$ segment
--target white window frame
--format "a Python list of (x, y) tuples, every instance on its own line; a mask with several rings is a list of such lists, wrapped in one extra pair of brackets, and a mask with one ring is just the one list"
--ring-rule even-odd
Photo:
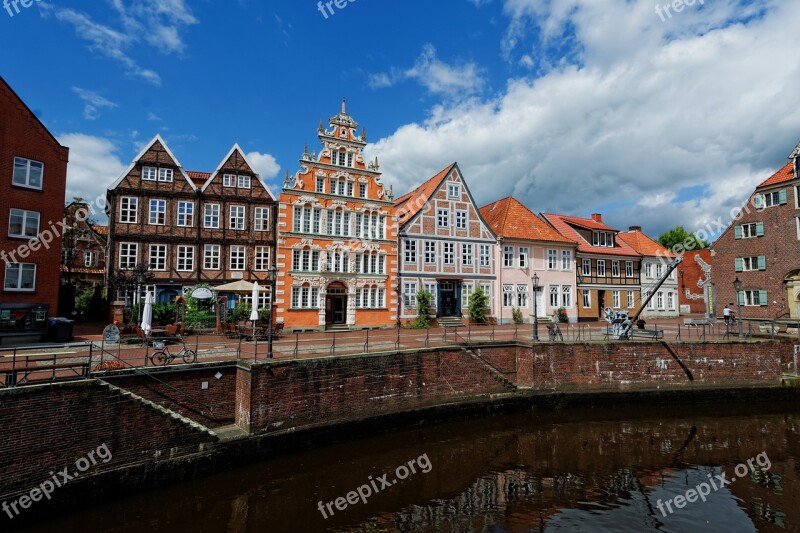
[[(4, 287), (4, 291), (9, 292), (35, 292), (36, 288), (36, 283), (37, 265), (33, 263), (7, 263), (5, 268)], [(23, 287), (26, 271), (30, 276), (32, 274), (31, 287)], [(13, 281), (13, 286), (8, 284)]]
[(251, 189), (251, 183), (252, 181), (251, 176), (245, 175), (237, 175), (237, 187), (244, 189)]
[(141, 173), (141, 179), (144, 181), (158, 181), (158, 171), (157, 167), (147, 166), (143, 166)]
[(268, 246), (258, 245), (260, 246), (255, 246), (254, 253), (254, 270), (264, 272), (269, 270), (270, 266), (270, 247)]
[(549, 303), (551, 308), (558, 308), (560, 299), (560, 285), (549, 285)]
[(604, 260), (599, 260), (601, 259), (597, 260), (597, 277), (606, 277), (606, 261)]
[[(13, 208), (9, 210), (9, 217), (8, 236), (14, 238), (30, 239), (35, 238), (39, 235), (40, 227), (41, 215), (39, 212)], [(18, 234), (12, 233), (12, 220), (15, 216), (21, 218), (21, 233)], [(28, 226), (30, 220), (35, 220), (35, 228), (33, 233), (29, 235)]]
[(148, 224), (162, 226), (167, 224), (167, 201), (163, 199), (150, 199), (149, 206)]
[(234, 188), (235, 188), (236, 184), (236, 175), (232, 174), (223, 174), (223, 187)]
[[(45, 166), (43, 162), (20, 157), (15, 157), (12, 175), (12, 184), (15, 186), (38, 190), (42, 190), (44, 178), (44, 168)], [(32, 183), (32, 169), (37, 166), (39, 170), (39, 181), (38, 185)], [(23, 165), (25, 168), (25, 177), (24, 182), (17, 181), (18, 172)]]
[(404, 307), (416, 308), (417, 297), (418, 289), (418, 282), (404, 282), (403, 287), (403, 303)]
[(138, 243), (124, 242), (120, 242), (119, 247), (118, 268), (121, 270), (130, 270), (136, 267), (138, 263)]
[(633, 261), (626, 261), (626, 277), (629, 278), (633, 278), (634, 274), (634, 265)]
[(572, 296), (572, 285), (563, 285), (561, 289), (561, 307), (564, 307), (565, 309), (569, 309), (573, 307)]
[(592, 264), (591, 259), (585, 258), (583, 258), (581, 268), (582, 276), (586, 276), (591, 277), (592, 271)]
[(461, 198), (461, 188), (460, 184), (456, 183), (448, 183), (447, 188), (447, 198)]
[(481, 244), (479, 249), (480, 267), (491, 267), (491, 246), (487, 244)]
[(564, 271), (572, 271), (572, 250), (562, 250), (561, 258), (562, 262), (561, 269)]
[(514, 246), (503, 246), (503, 268), (510, 268), (514, 267)]
[(178, 201), (177, 206), (177, 221), (176, 225), (180, 227), (193, 227), (194, 223), (194, 201)]
[(194, 271), (195, 257), (195, 246), (191, 245), (178, 245), (177, 248), (176, 271), (185, 272), (190, 272)]
[(520, 269), (525, 269), (529, 267), (530, 248), (521, 246), (519, 249), (518, 264)]
[(615, 309), (620, 309), (621, 307), (621, 291), (617, 290), (613, 290), (615, 291), (612, 291), (612, 307)]
[(437, 228), (449, 228), (449, 223), (450, 211), (447, 209), (437, 209)]
[(149, 269), (152, 271), (160, 272), (168, 270), (168, 246), (165, 244), (150, 244), (148, 250), (148, 261)]
[(612, 260), (612, 277), (618, 278), (621, 277), (621, 264), (619, 260)]
[(205, 204), (204, 209), (204, 228), (209, 229), (220, 229), (220, 214), (221, 208), (220, 204), (214, 203)]
[(547, 249), (547, 270), (558, 270), (558, 249)]
[(138, 212), (139, 198), (132, 196), (120, 196), (119, 218), (118, 219), (120, 224), (134, 224), (138, 223)]
[(456, 229), (467, 229), (468, 225), (468, 212), (463, 210), (456, 210), (455, 213)]
[(436, 264), (436, 241), (424, 241), (424, 264), (429, 265)]
[(470, 243), (461, 243), (461, 262), (462, 266), (473, 266), (474, 245)]
[(229, 205), (229, 220), (228, 229), (235, 231), (246, 231), (246, 207), (243, 205)]
[(174, 181), (174, 170), (170, 168), (158, 168), (158, 181), (163, 182), (170, 183)]
[(98, 266), (99, 262), (99, 252), (94, 250), (84, 250), (84, 258), (83, 263), (85, 268), (94, 268)]
[(254, 210), (254, 231), (270, 231), (270, 207), (256, 207)]
[(582, 292), (582, 301), (583, 307), (584, 309), (588, 309), (592, 307), (591, 290), (583, 289)]
[(416, 264), (418, 259), (417, 252), (417, 241), (415, 240), (409, 239), (404, 241), (404, 262), (407, 264)]
[(217, 244), (204, 244), (204, 260), (203, 267), (207, 270), (221, 270), (221, 245)]
[(635, 295), (634, 291), (630, 291), (627, 291), (627, 306), (630, 310), (631, 309), (635, 307)]
[(455, 266), (455, 243), (451, 242), (443, 242), (443, 254), (442, 252), (443, 259), (443, 265), (450, 266)]
[(229, 271), (242, 271), (246, 270), (246, 247), (242, 245), (232, 245), (229, 250)]

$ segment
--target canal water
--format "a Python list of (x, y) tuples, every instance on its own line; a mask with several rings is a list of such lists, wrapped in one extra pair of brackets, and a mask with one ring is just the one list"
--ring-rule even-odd
[(288, 532), (504, 532), (579, 531), (640, 532), (644, 531), (693, 532), (800, 531), (800, 411), (792, 404), (736, 405), (719, 404), (712, 407), (664, 407), (569, 410), (495, 416), (411, 429), (288, 455), (189, 483), (177, 485), (87, 509), (29, 530), (38, 532)]

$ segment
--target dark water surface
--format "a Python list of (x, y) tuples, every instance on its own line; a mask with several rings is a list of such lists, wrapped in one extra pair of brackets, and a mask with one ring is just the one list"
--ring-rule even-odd
[[(800, 531), (800, 485), (798, 481), (800, 410), (791, 404), (686, 408), (632, 408), (505, 415), (397, 431), (393, 433), (286, 456), (196, 481), (93, 507), (30, 530), (45, 532), (305, 532), (328, 531), (408, 532), (651, 531)], [(678, 509), (674, 497), (708, 488), (709, 494)], [(347, 503), (347, 494), (362, 486), (362, 492), (380, 490), (364, 502)], [(317, 502), (332, 502), (333, 516), (324, 519)], [(722, 487), (718, 477), (724, 471), (731, 484)], [(673, 498), (671, 514), (663, 503)], [(386, 473), (387, 486), (377, 480)], [(391, 484), (398, 474), (407, 478)]]

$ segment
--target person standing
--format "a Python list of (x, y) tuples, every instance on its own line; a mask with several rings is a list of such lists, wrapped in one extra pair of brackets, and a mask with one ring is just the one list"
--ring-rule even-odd
[(730, 305), (726, 305), (723, 310), (723, 316), (726, 327), (729, 325), (731, 318), (731, 310), (729, 306)]

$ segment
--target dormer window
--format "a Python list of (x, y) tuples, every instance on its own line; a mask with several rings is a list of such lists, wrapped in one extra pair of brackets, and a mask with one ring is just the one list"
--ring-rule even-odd
[(614, 232), (593, 231), (593, 246), (601, 247), (605, 247), (614, 248)]

